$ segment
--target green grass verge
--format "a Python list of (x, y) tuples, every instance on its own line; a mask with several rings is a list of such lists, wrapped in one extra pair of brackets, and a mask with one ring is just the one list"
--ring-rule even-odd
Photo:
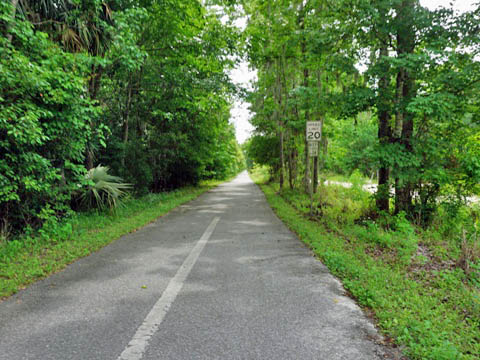
[(0, 244), (0, 299), (4, 299), (30, 284), (51, 274), (64, 269), (67, 265), (100, 249), (125, 234), (133, 232), (158, 218), (178, 206), (195, 198), (223, 181), (207, 181), (196, 187), (188, 187), (166, 193), (150, 194), (141, 198), (127, 200), (113, 213), (103, 213), (97, 212), (76, 214), (71, 218), (61, 223), (55, 223), (47, 224), (38, 234)]
[[(284, 223), (304, 241), (333, 273), (341, 279), (345, 287), (361, 306), (371, 309), (382, 332), (394, 340), (411, 359), (451, 360), (456, 359), (480, 359), (480, 299), (478, 289), (465, 285), (462, 272), (455, 268), (426, 271), (422, 270), (413, 272), (412, 258), (416, 258), (416, 253), (411, 251), (412, 240), (407, 240), (407, 233), (399, 234), (394, 234), (371, 227), (367, 227), (348, 222), (310, 220), (307, 215), (306, 206), (308, 198), (299, 192), (286, 191), (279, 194), (277, 184), (264, 184), (265, 176), (260, 172), (251, 177), (261, 186), (271, 206)], [(334, 189), (339, 194), (355, 190)], [(383, 255), (376, 253), (380, 249), (387, 249)], [(338, 212), (346, 211), (339, 208)]]

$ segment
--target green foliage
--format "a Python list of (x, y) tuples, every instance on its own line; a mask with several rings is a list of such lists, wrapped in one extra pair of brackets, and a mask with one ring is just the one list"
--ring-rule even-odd
[[(378, 174), (379, 190), (376, 203), (380, 211), (389, 211), (391, 199), (395, 214), (404, 211), (410, 221), (426, 227), (430, 225), (441, 202), (447, 198), (456, 197), (460, 199), (479, 191), (479, 159), (478, 93), (480, 81), (479, 42), (473, 35), (474, 23), (479, 20), (478, 9), (461, 15), (448, 8), (435, 11), (428, 10), (413, 0), (385, 0), (374, 2), (367, 0), (330, 2), (322, 0), (266, 3), (258, 0), (248, 0), (243, 7), (251, 19), (246, 29), (247, 49), (250, 61), (258, 69), (258, 80), (249, 98), (253, 115), (251, 122), (255, 130), (252, 148), (259, 164), (269, 164), (281, 180), (288, 171), (291, 187), (299, 183), (296, 178), (297, 170), (302, 170), (304, 190), (308, 188), (306, 179), (311, 171), (304, 136), (306, 121), (321, 120), (323, 128), (319, 169), (347, 175), (356, 170), (371, 178)], [(280, 143), (267, 155), (268, 145), (275, 137)]]
[(249, 160), (254, 163), (260, 165), (266, 165), (279, 169), (278, 159), (279, 145), (279, 141), (278, 137), (252, 136), (248, 141), (246, 145), (246, 153)]
[[(96, 176), (95, 164), (108, 164), (112, 171), (133, 184), (137, 195), (199, 183), (202, 179), (225, 178), (243, 169), (244, 162), (229, 121), (229, 111), (235, 90), (226, 75), (232, 64), (239, 35), (236, 28), (222, 23), (216, 13), (197, 1), (156, 1), (136, 2), (116, 0), (71, 1), (39, 1), (21, 0), (14, 12), (9, 2), (1, 2), (0, 7), (0, 220), (6, 233), (16, 235), (29, 229), (40, 229), (43, 223), (54, 222), (70, 212), (70, 205), (78, 206), (78, 198), (71, 199), (85, 184), (85, 174)], [(86, 207), (115, 205), (125, 188), (112, 183), (111, 179), (91, 183), (85, 195)]]
[(341, 174), (349, 175), (357, 169), (365, 176), (371, 177), (375, 173), (378, 166), (377, 154), (378, 150), (378, 142), (376, 138), (376, 126), (375, 121), (369, 113), (361, 113), (355, 121), (342, 119), (335, 121), (332, 120), (333, 132), (329, 131), (325, 134), (331, 139), (329, 143), (329, 153), (326, 162), (325, 169)]
[(146, 147), (142, 142), (132, 140), (127, 145), (125, 151), (126, 154), (125, 159), (125, 166), (121, 169), (121, 163), (117, 163), (117, 168), (123, 172), (125, 180), (129, 183), (135, 184), (133, 191), (138, 194), (144, 195), (149, 192), (153, 182), (153, 177), (152, 168)]
[[(0, 221), (10, 226), (13, 232), (17, 232), (25, 226), (38, 227), (42, 222), (42, 209), (49, 208), (53, 217), (67, 212), (72, 194), (82, 182), (84, 173), (83, 160), (89, 129), (86, 125), (90, 117), (95, 116), (99, 110), (84, 96), (86, 83), (84, 76), (89, 65), (89, 59), (82, 55), (67, 54), (49, 40), (45, 33), (34, 31), (28, 22), (18, 20), (12, 23), (10, 30), (15, 36), (13, 43), (0, 36), (0, 130)], [(0, 15), (5, 16), (7, 10), (2, 6)]]
[(245, 169), (245, 161), (243, 153), (235, 138), (233, 125), (231, 126), (229, 132), (225, 133), (218, 141), (217, 149), (214, 156), (209, 164), (207, 164), (204, 177), (209, 177), (215, 179), (225, 179), (235, 175)]
[(265, 166), (255, 165), (249, 170), (249, 174), (250, 176), (256, 183), (263, 184), (267, 183), (270, 179), (270, 175), (268, 169), (269, 168)]
[[(470, 287), (474, 280), (468, 280), (461, 268), (442, 268), (447, 262), (436, 262), (427, 243), (428, 235), (413, 227), (402, 213), (392, 219), (388, 217), (380, 221), (388, 221), (389, 228), (371, 220), (360, 224), (341, 221), (329, 221), (324, 217), (312, 219), (300, 204), (308, 198), (299, 191), (278, 193), (278, 184), (261, 186), (268, 200), (280, 218), (308, 244), (330, 270), (342, 280), (344, 286), (360, 304), (372, 309), (382, 331), (402, 347), (402, 351), (411, 359), (475, 359), (480, 356), (479, 335), (480, 304), (477, 289)], [(326, 191), (347, 192), (352, 190), (329, 185)], [(258, 173), (253, 179), (259, 180)]]
[[(154, 2), (147, 4), (145, 9), (128, 9), (114, 17), (119, 30), (106, 57), (111, 64), (106, 69), (108, 76), (104, 81), (99, 96), (110, 108), (103, 121), (112, 125), (112, 132), (106, 141), (107, 147), (99, 150), (99, 160), (110, 165), (115, 172), (134, 184), (138, 192), (159, 191), (197, 183), (202, 179), (225, 178), (239, 171), (244, 166), (234, 136), (233, 129), (229, 122), (230, 97), (233, 87), (226, 78), (225, 73), (233, 64), (227, 55), (232, 55), (237, 36), (233, 28), (222, 25), (218, 18), (194, 1), (182, 4), (175, 2)], [(110, 95), (118, 89), (120, 90), (114, 98)]]

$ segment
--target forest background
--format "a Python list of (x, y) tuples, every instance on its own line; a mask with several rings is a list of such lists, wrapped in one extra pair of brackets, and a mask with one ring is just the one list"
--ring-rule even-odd
[(0, 3), (0, 146), (2, 150), (0, 161), (0, 221), (3, 237), (38, 229), (48, 220), (64, 217), (70, 212), (115, 205), (128, 189), (135, 196), (175, 189), (207, 179), (224, 179), (238, 172), (243, 166), (243, 155), (235, 139), (234, 128), (229, 122), (231, 102), (239, 91), (228, 78), (227, 71), (235, 65), (239, 30), (219, 20), (219, 16), (198, 1), (60, 0), (40, 1), (12, 0)]
[[(257, 71), (257, 80), (249, 97), (252, 114), (253, 135), (244, 146), (249, 168), (280, 217), (309, 245), (332, 272), (339, 276), (350, 294), (371, 311), (378, 324), (409, 357), (416, 359), (472, 359), (480, 357), (480, 247), (479, 228), (480, 124), (479, 120), (480, 60), (480, 8), (477, 4), (463, 14), (449, 7), (430, 10), (415, 0), (265, 1), (246, 1), (244, 7), (249, 19), (246, 29), (248, 60)], [(317, 142), (319, 156), (309, 155), (305, 130), (307, 121), (321, 122), (322, 136)]]

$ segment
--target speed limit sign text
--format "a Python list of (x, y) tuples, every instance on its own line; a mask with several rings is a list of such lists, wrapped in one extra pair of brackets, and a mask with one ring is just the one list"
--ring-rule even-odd
[(306, 133), (307, 141), (320, 141), (321, 139), (322, 129), (321, 122), (319, 121), (309, 121), (308, 123), (307, 121)]

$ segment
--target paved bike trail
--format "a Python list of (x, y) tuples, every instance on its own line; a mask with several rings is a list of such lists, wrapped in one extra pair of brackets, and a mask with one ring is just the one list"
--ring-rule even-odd
[(0, 360), (28, 359), (55, 360), (80, 359), (146, 360), (171, 359), (340, 359), (365, 360), (395, 358), (396, 354), (380, 344), (380, 337), (371, 323), (354, 302), (345, 295), (340, 283), (284, 225), (270, 209), (262, 192), (245, 173), (241, 173), (235, 180), (221, 185), (173, 211), (137, 232), (127, 235), (96, 253), (73, 264), (63, 271), (33, 285), (0, 304)]

